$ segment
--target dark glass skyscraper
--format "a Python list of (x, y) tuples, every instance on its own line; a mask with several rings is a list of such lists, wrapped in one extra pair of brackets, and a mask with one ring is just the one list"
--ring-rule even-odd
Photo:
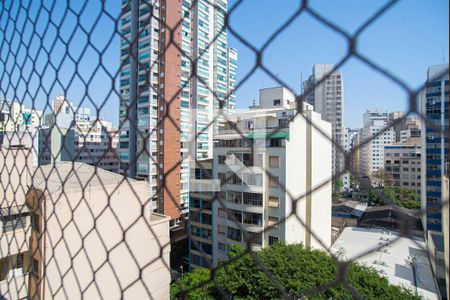
[(447, 171), (449, 159), (449, 113), (448, 109), (449, 103), (449, 87), (448, 64), (430, 66), (428, 70), (426, 87), (422, 95), (422, 112), (426, 116), (427, 122), (422, 128), (422, 207), (426, 209), (426, 217), (424, 220), (424, 224), (428, 230), (442, 231), (442, 204), (444, 200), (443, 189), (443, 176)]

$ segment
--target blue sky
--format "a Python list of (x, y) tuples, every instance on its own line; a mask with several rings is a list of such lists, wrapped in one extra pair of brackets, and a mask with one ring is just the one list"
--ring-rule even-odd
[[(418, 87), (426, 78), (426, 70), (429, 65), (443, 63), (443, 53), (448, 63), (448, 23), (448, 0), (405, 0), (399, 2), (362, 34), (358, 46), (359, 51), (403, 80), (412, 87)], [(297, 92), (300, 92), (300, 79), (302, 73), (305, 80), (311, 73), (312, 65), (318, 63), (337, 63), (347, 52), (346, 40), (314, 19), (307, 14), (299, 17), (273, 41), (264, 54), (264, 63), (269, 69)], [(355, 127), (362, 126), (362, 115), (365, 110), (373, 107), (382, 108), (390, 111), (407, 109), (405, 92), (380, 74), (372, 70), (357, 59), (352, 59), (339, 70), (344, 74), (345, 96), (345, 122), (347, 126)], [(256, 47), (261, 47), (270, 35), (297, 9), (299, 1), (287, 0), (245, 0), (231, 16), (231, 26)], [(386, 2), (377, 0), (322, 0), (311, 2), (311, 7), (346, 31), (352, 33), (370, 16)], [(240, 106), (248, 106), (253, 99), (257, 99), (259, 88), (277, 84), (260, 70), (237, 91), (237, 100)], [(239, 50), (239, 62), (238, 79), (242, 78), (254, 65), (255, 57), (251, 51), (230, 34), (228, 43)]]
[[(26, 104), (34, 100), (36, 107), (43, 109), (47, 101), (64, 91), (74, 103), (89, 106), (105, 104), (99, 114), (117, 123), (118, 113), (118, 96), (110, 93), (112, 81), (107, 73), (115, 76), (119, 66), (119, 39), (114, 33), (115, 24), (103, 13), (96, 26), (92, 29), (101, 8), (100, 1), (89, 0), (80, 17), (80, 23), (83, 27), (75, 27), (77, 17), (71, 12), (64, 13), (67, 5), (65, 1), (44, 1), (48, 11), (42, 10), (38, 16), (35, 1), (30, 10), (29, 18), (38, 21), (34, 30), (44, 38), (41, 45), (37, 35), (31, 35), (33, 26), (25, 21), (25, 14), (19, 14), (15, 26), (6, 15), (4, 5), (9, 8), (11, 1), (0, 3), (0, 28), (6, 31), (6, 37), (0, 32), (0, 40), (13, 41), (10, 49), (18, 50), (15, 61), (10, 57), (6, 66), (15, 88), (3, 79), (0, 92), (10, 98), (25, 99)], [(359, 40), (358, 49), (363, 54), (399, 77), (412, 87), (417, 87), (424, 82), (428, 65), (443, 63), (443, 55), (448, 63), (448, 0), (403, 0), (393, 7), (362, 34)], [(300, 78), (307, 79), (314, 63), (336, 63), (346, 54), (347, 44), (343, 38), (306, 14), (298, 18), (274, 40), (264, 53), (263, 59), (264, 65), (296, 91), (300, 92)], [(390, 111), (407, 109), (405, 92), (389, 80), (356, 59), (351, 59), (339, 70), (344, 74), (345, 94), (345, 122), (348, 127), (362, 126), (362, 113), (369, 108), (382, 108)], [(256, 47), (260, 47), (275, 30), (298, 8), (299, 0), (244, 0), (231, 16), (230, 25), (244, 38)], [(322, 0), (310, 2), (311, 7), (348, 32), (352, 32), (386, 2), (378, 0)], [(246, 108), (257, 97), (259, 88), (278, 85), (259, 69), (254, 75), (237, 90), (237, 107)], [(237, 80), (241, 81), (255, 63), (255, 55), (229, 32), (229, 46), (238, 49), (239, 54)], [(104, 9), (114, 17), (119, 15), (119, 0), (106, 0)], [(82, 10), (84, 1), (70, 1), (70, 6), (78, 15)], [(88, 38), (84, 31), (91, 32), (90, 42), (98, 48), (89, 47), (85, 48)], [(57, 33), (56, 27), (52, 25), (45, 31), (50, 19), (59, 29), (60, 39), (56, 39)], [(3, 47), (0, 56), (2, 60), (6, 58), (8, 47)], [(27, 51), (30, 56), (37, 61), (33, 64), (25, 59)], [(20, 65), (25, 61), (21, 72), (14, 71), (14, 65)], [(13, 32), (13, 28), (21, 28), (25, 26), (23, 33)], [(97, 69), (101, 57), (97, 52), (101, 52), (102, 68)], [(3, 61), (0, 66), (0, 74), (5, 70)], [(19, 2), (13, 1), (13, 13)], [(76, 69), (79, 76), (71, 77)], [(236, 1), (230, 0), (229, 7)], [(25, 44), (19, 47), (21, 39)]]

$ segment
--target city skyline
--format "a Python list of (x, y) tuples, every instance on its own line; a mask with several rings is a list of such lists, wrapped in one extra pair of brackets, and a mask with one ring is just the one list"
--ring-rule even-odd
[(450, 296), (449, 251), (449, 124), (448, 3), (444, 0), (338, 0), (148, 0), (20, 1), (0, 1), (0, 245), (0, 295), (2, 299), (87, 298), (167, 299), (204, 298), (274, 299), (283, 298), (446, 299)]

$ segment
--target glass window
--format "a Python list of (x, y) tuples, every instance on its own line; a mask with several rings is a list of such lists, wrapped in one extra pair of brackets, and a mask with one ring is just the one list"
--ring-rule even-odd
[(218, 225), (218, 233), (221, 234), (226, 234), (226, 231), (227, 229), (225, 225)]
[(221, 244), (219, 241), (218, 246), (219, 251), (224, 252), (226, 252), (227, 246), (226, 248), (226, 244), (222, 243)]
[(270, 227), (279, 228), (279, 218), (274, 216), (269, 216), (268, 220), (268, 224)]
[(240, 230), (231, 227), (227, 227), (227, 238), (228, 238), (235, 241), (241, 242), (242, 240), (242, 235)]
[(272, 187), (277, 188), (275, 187), (279, 187), (279, 177), (274, 176), (270, 176), (269, 186)]
[(222, 208), (218, 208), (218, 216), (220, 217), (224, 217), (224, 219), (227, 215), (226, 209)]
[(269, 236), (269, 245), (272, 245), (278, 242), (279, 240), (279, 238), (275, 236)]
[(268, 203), (269, 207), (278, 208), (279, 206), (279, 197), (274, 196), (270, 196), (269, 198), (269, 202)]
[(256, 213), (252, 213), (244, 212), (243, 219), (243, 223), (246, 224), (258, 226), (262, 226), (262, 214)]
[(252, 193), (248, 193), (244, 192), (243, 195), (243, 204), (247, 205), (258, 206), (262, 206), (262, 194)]
[(270, 156), (269, 159), (269, 166), (272, 168), (279, 168), (279, 156)]
[(8, 232), (13, 231), (18, 229), (22, 229), (25, 227), (26, 221), (26, 217), (22, 216), (13, 216), (13, 217), (3, 220), (3, 227), (2, 225), (3, 232)]
[(218, 158), (218, 164), (225, 164), (226, 156), (224, 155), (219, 155)]

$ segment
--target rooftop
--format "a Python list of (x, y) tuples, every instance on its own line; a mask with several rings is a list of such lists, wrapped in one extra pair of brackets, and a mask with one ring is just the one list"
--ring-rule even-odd
[[(345, 260), (351, 260), (356, 259), (356, 261), (367, 266), (372, 267), (388, 279), (391, 284), (398, 285), (402, 285), (414, 291), (417, 285), (417, 292), (426, 299), (439, 299), (428, 258), (426, 252), (423, 238), (413, 238), (401, 237), (397, 232), (380, 229), (353, 227), (346, 227), (331, 248), (333, 252), (340, 255)], [(370, 250), (374, 250), (361, 257), (357, 257)], [(414, 261), (415, 273), (410, 262)]]
[[(33, 178), (33, 187), (39, 189), (44, 190), (49, 193), (55, 192), (63, 187), (65, 191), (78, 190), (84, 189), (86, 186), (97, 187), (105, 186), (118, 183), (124, 180), (124, 176), (101, 169), (84, 163), (66, 161), (68, 162), (56, 162), (53, 164), (36, 167)], [(136, 180), (128, 178), (126, 179), (130, 182), (135, 182)]]

